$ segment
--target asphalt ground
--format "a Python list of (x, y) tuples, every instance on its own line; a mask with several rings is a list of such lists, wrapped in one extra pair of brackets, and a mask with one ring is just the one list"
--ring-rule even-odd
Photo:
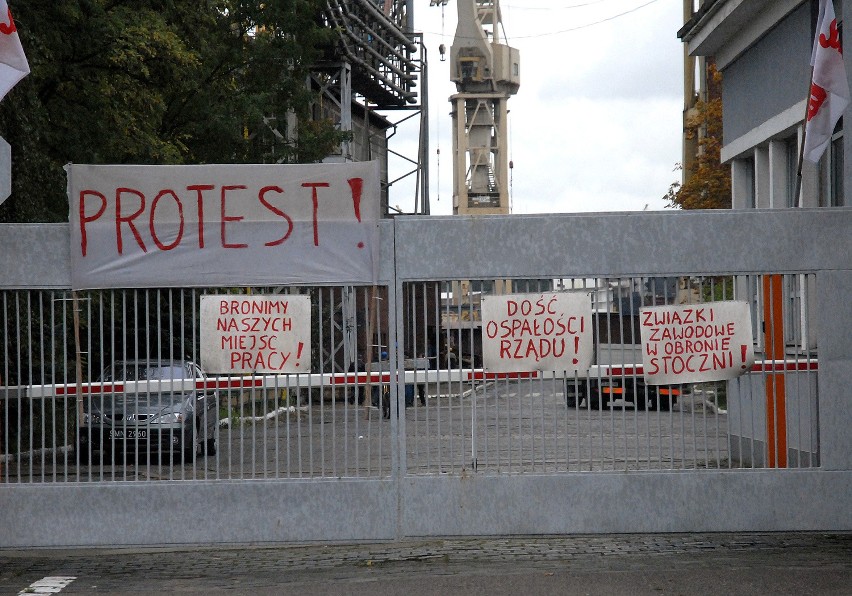
[[(489, 382), (453, 394), (449, 388), (430, 387), (425, 406), (416, 401), (402, 412), (405, 418), (406, 472), (413, 474), (461, 473), (471, 467), (474, 460), (480, 473), (535, 473), (719, 468), (740, 467), (740, 462), (730, 460), (727, 413), (706, 410), (703, 401), (684, 397), (672, 412), (637, 411), (620, 403), (600, 412), (581, 405), (568, 409), (561, 382), (530, 380), (519, 382)], [(72, 438), (55, 457), (15, 458), (1, 466), (0, 481), (12, 483), (141, 481), (156, 480), (221, 480), (291, 478), (387, 477), (392, 473), (393, 437), (390, 420), (384, 419), (380, 409), (349, 404), (341, 395), (339, 400), (315, 403), (268, 418), (268, 412), (280, 412), (275, 403), (250, 403), (236, 411), (244, 422), (227, 425), (219, 430), (218, 454), (183, 464), (146, 452), (144, 441), (124, 452), (120, 444), (107, 461), (78, 465)]]
[(852, 533), (780, 533), (764, 534), (706, 534), (600, 535), (409, 540), (381, 543), (234, 546), (143, 549), (35, 550), (23, 551), (0, 550), (0, 594), (54, 593), (67, 594), (290, 594), (309, 595), (350, 594), (395, 595), (624, 594), (680, 594), (687, 596), (742, 594), (795, 595), (852, 594)]

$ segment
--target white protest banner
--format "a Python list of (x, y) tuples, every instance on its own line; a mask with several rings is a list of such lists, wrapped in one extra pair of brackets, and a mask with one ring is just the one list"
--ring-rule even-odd
[(377, 265), (379, 205), (379, 173), (376, 161), (339, 164), (267, 165), (126, 166), (66, 165), (70, 210), (72, 287), (77, 288), (155, 287), (237, 285), (279, 285), (305, 283), (373, 283)]
[(587, 376), (593, 356), (592, 314), (590, 296), (583, 292), (520, 294), (482, 297), (482, 346), (484, 367), (489, 371), (498, 372), (553, 371), (572, 375)]
[(309, 373), (311, 366), (311, 310), (310, 297), (301, 295), (278, 295), (270, 296), (248, 295), (207, 295), (201, 297), (200, 310), (201, 365), (206, 371), (217, 374), (272, 373)]
[(750, 311), (748, 302), (723, 301), (704, 304), (640, 308), (640, 336), (642, 341), (644, 377), (647, 384), (657, 385), (718, 381), (733, 379), (747, 372), (755, 362)]
[(11, 146), (0, 136), (0, 205), (11, 195)]

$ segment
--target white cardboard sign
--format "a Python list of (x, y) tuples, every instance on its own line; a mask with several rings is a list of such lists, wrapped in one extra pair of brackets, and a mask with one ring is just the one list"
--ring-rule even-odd
[(311, 310), (310, 297), (302, 295), (279, 295), (269, 296), (247, 295), (207, 295), (201, 297), (200, 318), (201, 364), (206, 371), (216, 374), (277, 373), (309, 373), (311, 366)]
[(483, 360), (486, 371), (497, 372), (553, 371), (570, 375), (587, 376), (593, 356), (592, 314), (590, 296), (584, 292), (520, 294), (482, 297), (482, 340)]
[(655, 385), (690, 383), (729, 380), (746, 373), (753, 365), (755, 361), (750, 310), (748, 302), (729, 301), (702, 304), (640, 308), (640, 335), (642, 343), (644, 376), (646, 383)]

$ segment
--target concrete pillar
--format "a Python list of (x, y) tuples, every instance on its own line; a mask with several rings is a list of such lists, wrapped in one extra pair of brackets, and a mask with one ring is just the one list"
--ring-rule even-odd
[(768, 147), (756, 147), (754, 151), (755, 196), (756, 208), (770, 208), (770, 188), (769, 151)]
[(795, 161), (791, 162), (790, 155), (790, 144), (785, 140), (770, 141), (768, 150), (769, 164), (769, 208), (784, 208), (792, 206), (791, 189), (792, 191), (791, 179), (795, 178), (795, 173), (790, 170), (795, 168)]
[(746, 159), (738, 158), (731, 161), (732, 191), (732, 209), (743, 209), (754, 208), (754, 164), (753, 159)]

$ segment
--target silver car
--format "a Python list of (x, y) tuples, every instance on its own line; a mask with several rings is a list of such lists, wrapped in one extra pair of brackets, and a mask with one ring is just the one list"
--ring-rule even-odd
[[(99, 381), (114, 385), (101, 394), (90, 394), (83, 400), (77, 445), (80, 462), (87, 463), (98, 456), (104, 461), (128, 461), (128, 455), (158, 454), (162, 460), (191, 462), (199, 450), (205, 455), (215, 455), (218, 424), (218, 391), (207, 387), (207, 377), (198, 365), (190, 361), (128, 360), (114, 363), (102, 372)], [(143, 381), (159, 381), (157, 383), (134, 383)]]

